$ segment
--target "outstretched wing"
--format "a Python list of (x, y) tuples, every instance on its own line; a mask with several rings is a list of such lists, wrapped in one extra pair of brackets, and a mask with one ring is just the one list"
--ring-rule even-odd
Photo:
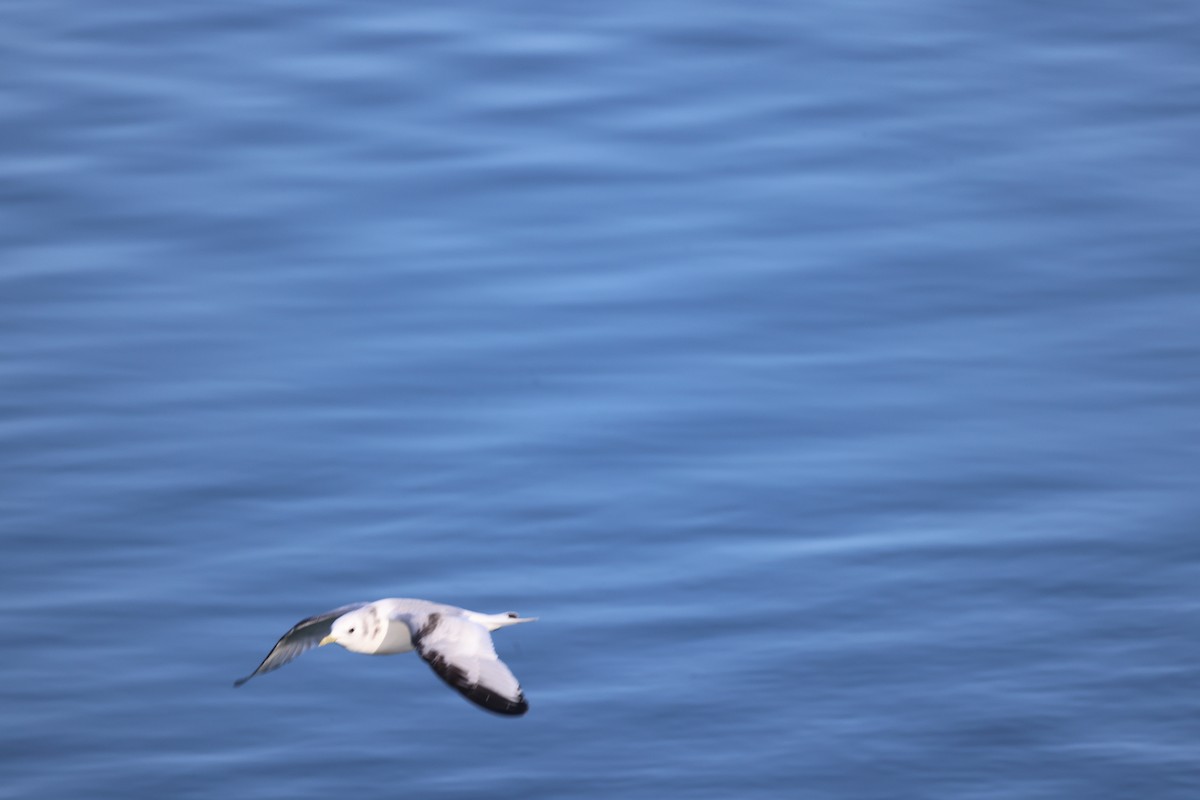
[(518, 681), (505, 664), (498, 659), (489, 631), (483, 626), (464, 617), (434, 612), (426, 615), (414, 614), (403, 615), (411, 630), (414, 646), (418, 653), (443, 680), (477, 705), (499, 714), (517, 716), (526, 714), (528, 706)]
[(282, 636), (254, 672), (236, 681), (233, 686), (238, 687), (257, 675), (275, 670), (294, 660), (305, 652), (318, 645), (323, 638), (330, 634), (333, 622), (344, 614), (367, 605), (367, 603), (354, 603), (300, 621)]

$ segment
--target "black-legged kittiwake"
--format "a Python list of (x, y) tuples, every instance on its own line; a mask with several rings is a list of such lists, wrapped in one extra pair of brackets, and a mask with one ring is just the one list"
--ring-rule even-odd
[(518, 716), (526, 713), (528, 706), (517, 679), (497, 656), (490, 634), (493, 630), (537, 619), (519, 617), (516, 613), (486, 614), (425, 600), (406, 598), (389, 598), (367, 603), (350, 604), (300, 621), (283, 636), (253, 673), (235, 682), (238, 687), (254, 676), (278, 669), (313, 647), (335, 643), (352, 652), (377, 655), (404, 653), (415, 649), (440, 677), (472, 702), (498, 714)]

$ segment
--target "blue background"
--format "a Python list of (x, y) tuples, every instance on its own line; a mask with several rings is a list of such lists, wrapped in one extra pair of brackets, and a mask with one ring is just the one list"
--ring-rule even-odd
[[(1198, 674), (1200, 394), (1197, 5), (1189, 3), (557, 3), (9, 2), (0, 5), (0, 603), (0, 796), (118, 798), (875, 798), (1192, 800), (1200, 795)], [(495, 636), (532, 706), (519, 721), (487, 715), (447, 690), (415, 656), (369, 659), (328, 647), (236, 691), (230, 688), (295, 620), (348, 602), (406, 595), (542, 618)]]

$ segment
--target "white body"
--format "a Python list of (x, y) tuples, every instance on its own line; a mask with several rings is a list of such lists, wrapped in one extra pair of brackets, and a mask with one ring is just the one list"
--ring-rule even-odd
[(503, 627), (533, 620), (519, 617), (514, 613), (490, 615), (428, 601), (408, 598), (386, 598), (366, 605), (341, 616), (332, 624), (328, 643), (336, 643), (353, 652), (374, 655), (385, 655), (405, 653), (416, 649), (412, 637), (414, 619), (427, 619), (430, 614), (453, 614), (483, 627), (490, 632)]

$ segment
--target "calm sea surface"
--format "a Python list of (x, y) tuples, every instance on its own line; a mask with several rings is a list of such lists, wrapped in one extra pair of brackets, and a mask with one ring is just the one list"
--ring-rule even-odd
[[(994, 800), (1193, 800), (1200, 796), (1200, 69), (1196, 4), (712, 3), (61, 2), (9, 0), (0, 5), (0, 488), (0, 798), (808, 798)], [(297, 619), (350, 601), (407, 595), (542, 619), (495, 635), (532, 706), (521, 720), (486, 715), (444, 687), (417, 656), (368, 659), (327, 647), (236, 691), (231, 687)]]

